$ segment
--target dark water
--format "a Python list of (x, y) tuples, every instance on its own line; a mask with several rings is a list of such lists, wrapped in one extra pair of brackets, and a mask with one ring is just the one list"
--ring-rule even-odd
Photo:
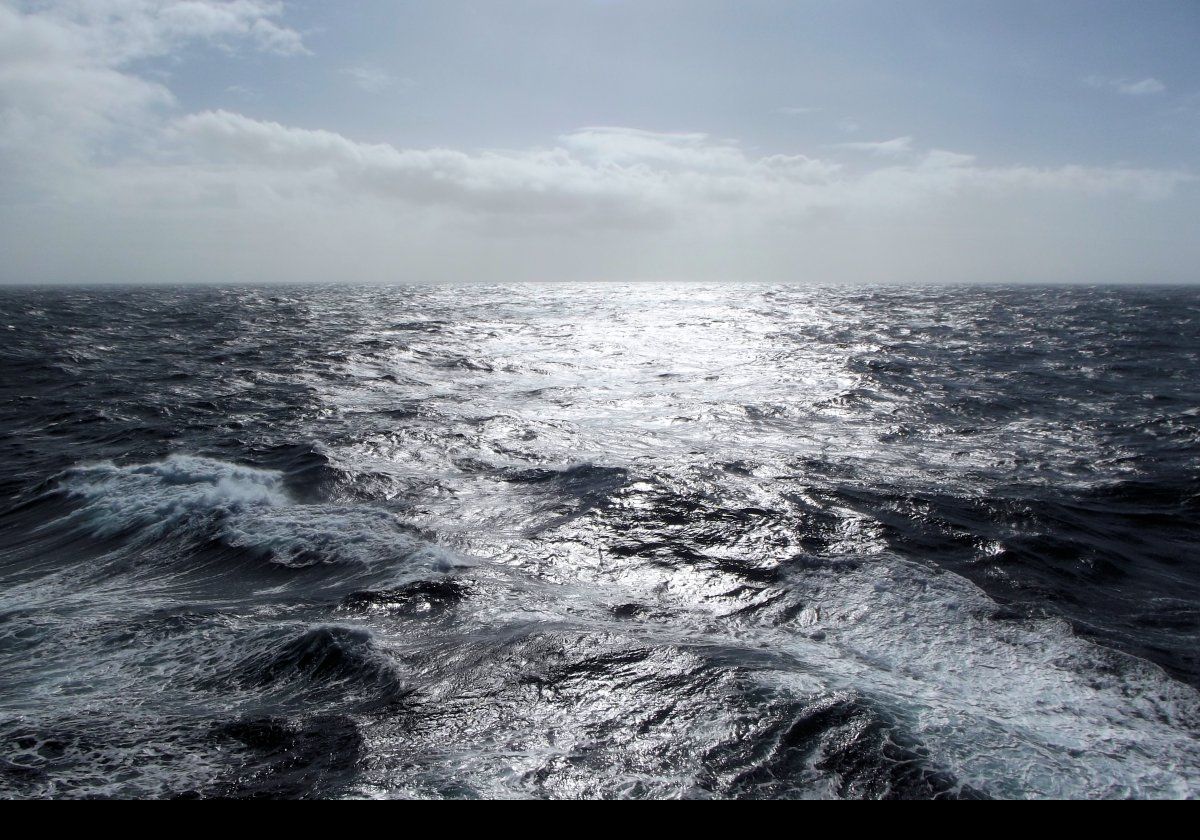
[(0, 290), (0, 796), (319, 796), (760, 797), (1193, 796), (1200, 790), (1200, 289), (833, 289), (666, 286), (460, 288)]

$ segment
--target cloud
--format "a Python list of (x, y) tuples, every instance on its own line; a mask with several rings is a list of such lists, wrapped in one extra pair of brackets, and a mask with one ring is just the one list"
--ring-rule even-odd
[(231, 182), (265, 181), (347, 202), (362, 196), (416, 206), (438, 205), (474, 216), (552, 216), (556, 223), (607, 227), (647, 222), (671, 223), (730, 214), (756, 215), (763, 219), (797, 217), (816, 209), (869, 210), (917, 206), (955, 195), (1053, 192), (1095, 196), (1124, 194), (1142, 199), (1161, 199), (1190, 177), (1182, 173), (1128, 168), (982, 166), (971, 156), (940, 150), (913, 154), (911, 138), (861, 146), (886, 157), (911, 152), (913, 160), (851, 173), (841, 163), (798, 155), (752, 155), (734, 141), (714, 139), (703, 133), (665, 133), (618, 127), (588, 127), (559, 137), (556, 145), (524, 150), (475, 152), (450, 149), (405, 149), (386, 144), (361, 144), (335, 132), (291, 127), (224, 111), (185, 115), (171, 124), (163, 137), (176, 156), (185, 151), (190, 165), (210, 173), (224, 171)]
[[(1135, 203), (1175, 201), (1193, 176), (1183, 171), (1121, 167), (989, 165), (968, 154), (919, 147), (911, 137), (830, 147), (819, 154), (762, 152), (735, 140), (696, 131), (659, 131), (619, 126), (583, 127), (519, 149), (415, 148), (399, 143), (365, 143), (328, 128), (294, 126), (224, 109), (185, 113), (167, 86), (147, 70), (146, 60), (173, 54), (186, 44), (293, 56), (305, 51), (299, 35), (282, 23), (282, 6), (272, 2), (105, 0), (20, 5), (0, 0), (0, 248), (7, 255), (0, 279), (259, 280), (310, 279), (589, 279), (655, 277), (719, 279), (1005, 279), (997, 271), (1025, 272), (1021, 279), (1110, 278), (1119, 270), (1145, 270), (1164, 254), (1162, 217), (1133, 208)], [(1137, 230), (1148, 244), (1117, 250)]]
[(1127, 81), (1118, 83), (1117, 88), (1119, 92), (1130, 95), (1144, 95), (1164, 92), (1167, 88), (1163, 83), (1154, 78), (1146, 78), (1138, 81)]
[(1156, 78), (1148, 77), (1140, 79), (1118, 78), (1112, 78), (1096, 76), (1091, 76), (1084, 80), (1089, 86), (1101, 89), (1108, 89), (1128, 96), (1144, 96), (1166, 92), (1166, 85)]
[(257, 49), (282, 55), (293, 55), (307, 52), (299, 33), (277, 22), (283, 11), (283, 4), (274, 0), (59, 0), (49, 3), (11, 2), (5, 1), (10, 13), (24, 16), (45, 30), (54, 29), (73, 40), (78, 51), (94, 62), (110, 66), (123, 66), (140, 59), (167, 54), (193, 40), (228, 45), (241, 41), (249, 43)]
[(378, 94), (394, 87), (411, 87), (414, 83), (409, 79), (400, 79), (377, 67), (366, 65), (352, 65), (342, 69), (341, 73), (347, 76), (360, 88), (369, 93)]
[(299, 34), (273, 20), (281, 14), (282, 4), (260, 0), (68, 0), (50, 4), (0, 2), (0, 139), (31, 143), (37, 131), (64, 137), (78, 134), (89, 140), (121, 130), (146, 131), (154, 109), (174, 104), (174, 97), (163, 84), (132, 71), (135, 62), (171, 54), (190, 42), (199, 42), (231, 48), (240, 41), (258, 50), (290, 55), (306, 51)]
[(869, 142), (850, 142), (837, 144), (836, 148), (869, 153), (876, 156), (893, 157), (908, 155), (912, 151), (913, 138), (909, 136), (904, 136), (885, 141)]

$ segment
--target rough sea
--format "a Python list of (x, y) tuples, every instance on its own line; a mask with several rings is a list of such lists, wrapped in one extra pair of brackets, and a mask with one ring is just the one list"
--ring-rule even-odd
[(731, 798), (1194, 797), (1200, 785), (1200, 288), (838, 288), (680, 285), (0, 289), (0, 797), (646, 797)]

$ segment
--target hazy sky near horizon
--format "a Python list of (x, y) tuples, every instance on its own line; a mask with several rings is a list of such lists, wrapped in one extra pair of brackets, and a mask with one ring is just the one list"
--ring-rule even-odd
[(1200, 282), (1200, 2), (888, 0), (475, 0), (320, 2), (313, 0), (0, 0), (0, 283), (356, 281), (752, 280), (778, 282)]

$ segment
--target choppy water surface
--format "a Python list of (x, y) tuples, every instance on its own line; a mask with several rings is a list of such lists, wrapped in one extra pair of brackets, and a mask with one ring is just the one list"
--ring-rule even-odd
[(9, 290), (0, 292), (0, 787), (2, 796), (344, 796), (733, 797), (1190, 796), (1200, 792), (1200, 291), (1189, 289), (848, 289), (601, 285), (557, 287)]

